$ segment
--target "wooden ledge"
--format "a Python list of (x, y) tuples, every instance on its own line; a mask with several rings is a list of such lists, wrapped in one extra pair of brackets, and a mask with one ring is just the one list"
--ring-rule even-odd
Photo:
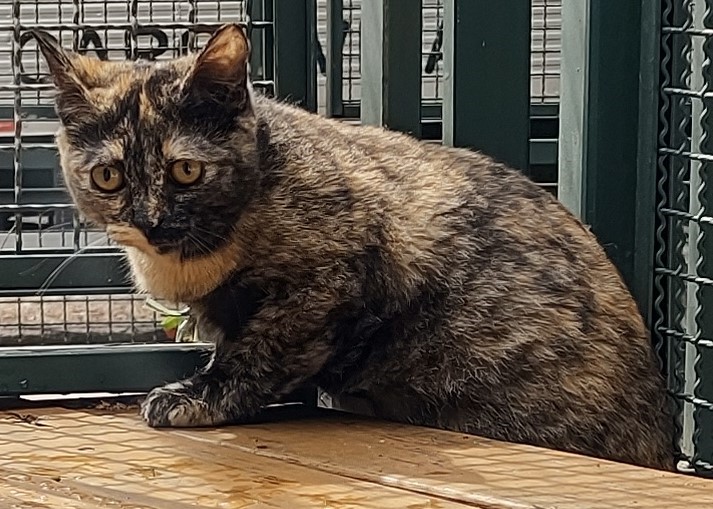
[(0, 412), (0, 507), (68, 509), (301, 508), (390, 508), (585, 509), (631, 508), (692, 509), (713, 507), (713, 481), (651, 470), (525, 446), (503, 443), (470, 436), (389, 423), (378, 422), (328, 412), (318, 417), (214, 429), (186, 430), (151, 430), (132, 411), (50, 409)]

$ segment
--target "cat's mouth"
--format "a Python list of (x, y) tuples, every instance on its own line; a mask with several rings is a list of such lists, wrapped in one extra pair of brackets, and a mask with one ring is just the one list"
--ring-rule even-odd
[(149, 254), (168, 255), (177, 255), (183, 259), (190, 259), (210, 254), (215, 247), (209, 239), (196, 239), (190, 234), (182, 237), (174, 236), (170, 239), (164, 238), (151, 238), (138, 228), (126, 225), (108, 225), (106, 229), (108, 236), (119, 245), (138, 249)]
[(111, 240), (122, 246), (136, 248), (147, 253), (156, 253), (162, 255), (173, 253), (177, 253), (182, 251), (184, 242), (178, 239), (173, 240), (169, 242), (164, 240), (150, 239), (138, 228), (126, 225), (108, 225), (106, 231)]

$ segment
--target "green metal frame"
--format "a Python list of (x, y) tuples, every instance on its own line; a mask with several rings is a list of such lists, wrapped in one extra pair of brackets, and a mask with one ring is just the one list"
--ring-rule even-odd
[(525, 172), (529, 170), (530, 48), (530, 38), (511, 34), (530, 34), (531, 6), (530, 1), (516, 0), (446, 0), (444, 4), (444, 32), (443, 43), (444, 65), (443, 138), (445, 144), (478, 149)]
[[(623, 3), (616, 0), (571, 0), (564, 8), (564, 23), (582, 21), (579, 33), (563, 31), (563, 45), (569, 53), (563, 55), (562, 82), (563, 92), (582, 89), (583, 103), (564, 102), (560, 143), (568, 152), (560, 160), (569, 181), (560, 180), (566, 203), (590, 225), (628, 284), (653, 335), (664, 340), (654, 343), (668, 377), (669, 389), (674, 396), (677, 429), (676, 450), (681, 437), (693, 444), (693, 451), (684, 454), (699, 474), (712, 476), (713, 448), (713, 386), (713, 348), (697, 342), (713, 337), (713, 287), (706, 284), (688, 285), (685, 280), (695, 262), (695, 273), (713, 274), (710, 240), (704, 225), (692, 225), (689, 237), (683, 230), (683, 220), (670, 221), (661, 212), (660, 205), (672, 211), (689, 211), (689, 200), (699, 200), (704, 207), (713, 203), (713, 187), (707, 181), (710, 177), (710, 163), (701, 161), (699, 170), (683, 152), (692, 151), (691, 140), (696, 137), (686, 131), (686, 114), (698, 119), (696, 112), (678, 110), (679, 106), (662, 107), (662, 87), (679, 87), (690, 52), (680, 40), (673, 41), (665, 56), (662, 52), (662, 0), (641, 0)], [(678, 327), (693, 316), (697, 337), (679, 337)], [(666, 123), (666, 135), (677, 139), (668, 143), (669, 152), (661, 152), (662, 121)], [(683, 243), (702, 255), (691, 262), (683, 257)], [(705, 136), (699, 151), (712, 154), (713, 145)], [(661, 162), (667, 157), (682, 159), (669, 166)], [(676, 80), (674, 84), (662, 82), (662, 72)], [(671, 269), (655, 268), (655, 260)], [(690, 16), (684, 12), (675, 12), (673, 16)], [(687, 24), (679, 19), (673, 25)]]
[[(590, 3), (588, 85), (586, 100), (586, 135), (584, 140), (583, 191), (582, 218), (592, 229), (632, 290), (638, 289), (641, 285), (636, 283), (638, 277), (650, 277), (638, 275), (634, 269), (636, 247), (637, 201), (638, 188), (637, 183), (639, 76), (641, 33), (641, 1), (623, 2), (616, 0), (599, 0)], [(640, 183), (646, 190), (651, 185), (650, 181)]]
[(361, 120), (363, 124), (374, 125), (384, 125), (391, 129), (410, 133), (419, 138), (421, 131), (421, 0), (373, 0), (362, 3), (361, 63), (362, 79)]
[(342, 31), (343, 7), (343, 0), (327, 0), (326, 11), (327, 32), (326, 51), (327, 81), (326, 79), (326, 115), (329, 117), (340, 117), (344, 116), (344, 104), (342, 98), (342, 89), (343, 83), (342, 78), (343, 68), (342, 45), (344, 38)]
[(653, 325), (653, 280), (654, 276), (655, 224), (656, 192), (659, 127), (658, 123), (660, 71), (661, 0), (641, 0), (641, 43), (639, 80), (637, 165), (636, 180), (636, 195), (633, 272), (637, 276), (630, 282), (632, 291), (638, 302), (646, 323), (651, 329)]
[(46, 295), (66, 295), (74, 293), (91, 294), (126, 293), (133, 287), (122, 255), (114, 250), (105, 249), (76, 256), (65, 254), (49, 254), (45, 252), (35, 254), (11, 255), (0, 255), (0, 264), (4, 273), (0, 281), (0, 296), (30, 296), (39, 294)]
[(98, 392), (144, 392), (149, 389), (190, 375), (200, 366), (206, 363), (212, 350), (211, 346), (202, 344), (130, 345), (114, 345), (27, 347), (3, 347), (0, 351), (0, 396), (18, 396), (30, 394), (56, 394)]
[[(569, 109), (562, 118), (560, 146), (579, 151), (563, 159), (563, 164), (573, 164), (576, 168), (562, 167), (561, 172), (581, 171), (580, 184), (563, 192), (564, 198), (592, 229), (623, 276), (647, 317), (652, 283), (652, 272), (640, 269), (652, 266), (652, 254), (654, 195), (655, 179), (649, 174), (655, 167), (638, 159), (646, 147), (639, 145), (640, 102), (648, 99), (639, 95), (640, 73), (642, 36), (647, 35), (642, 30), (642, 0), (622, 3), (616, 0), (572, 0), (565, 9), (579, 7), (586, 17), (586, 26), (582, 26), (583, 48), (581, 52), (582, 62), (566, 59), (563, 63), (561, 88), (566, 92), (579, 87), (584, 82), (580, 119), (571, 120)], [(647, 142), (651, 140), (651, 123), (645, 115), (640, 120), (648, 123)], [(570, 130), (576, 130), (579, 144), (572, 143)], [(648, 67), (646, 77), (650, 80), (656, 70)], [(563, 47), (574, 41), (564, 40)], [(566, 193), (582, 193), (576, 197)]]
[(314, 42), (316, 38), (316, 0), (273, 0), (274, 32), (275, 53), (274, 64), (274, 71), (275, 89), (278, 96), (300, 105), (309, 111), (317, 111), (316, 48)]

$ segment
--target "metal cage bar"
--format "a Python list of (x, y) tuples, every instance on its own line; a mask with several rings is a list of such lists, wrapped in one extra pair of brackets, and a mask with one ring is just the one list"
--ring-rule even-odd
[(306, 0), (299, 2), (292, 0), (273, 0), (274, 32), (275, 51), (274, 70), (276, 94), (302, 106), (311, 111), (317, 111), (316, 59), (315, 44), (317, 39), (316, 24), (316, 0)]
[(445, 81), (443, 107), (443, 136), (445, 144), (475, 148), (526, 172), (529, 168), (530, 92), (530, 43), (527, 37), (501, 37), (508, 29), (520, 34), (528, 34), (530, 25), (530, 3), (519, 0), (501, 0), (495, 4), (487, 0), (446, 0), (443, 38)]
[(420, 137), (421, 129), (421, 19), (421, 0), (373, 0), (362, 5), (362, 17), (363, 21), (361, 45), (362, 65), (362, 83), (361, 120), (363, 124), (378, 125), (385, 125), (392, 129), (408, 132)]

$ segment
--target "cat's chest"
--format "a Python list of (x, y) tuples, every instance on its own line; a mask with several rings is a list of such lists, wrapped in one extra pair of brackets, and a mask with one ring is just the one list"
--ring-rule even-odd
[(239, 339), (246, 325), (259, 309), (266, 295), (258, 286), (241, 281), (238, 276), (234, 276), (194, 304), (194, 309), (199, 326), (199, 330), (212, 337), (205, 339), (230, 341)]
[(192, 302), (218, 290), (238, 268), (240, 261), (240, 257), (234, 246), (229, 245), (208, 255), (193, 259), (184, 260), (173, 254), (163, 255), (130, 247), (125, 249), (135, 283), (139, 289), (156, 297), (165, 299), (177, 303), (183, 303)]

